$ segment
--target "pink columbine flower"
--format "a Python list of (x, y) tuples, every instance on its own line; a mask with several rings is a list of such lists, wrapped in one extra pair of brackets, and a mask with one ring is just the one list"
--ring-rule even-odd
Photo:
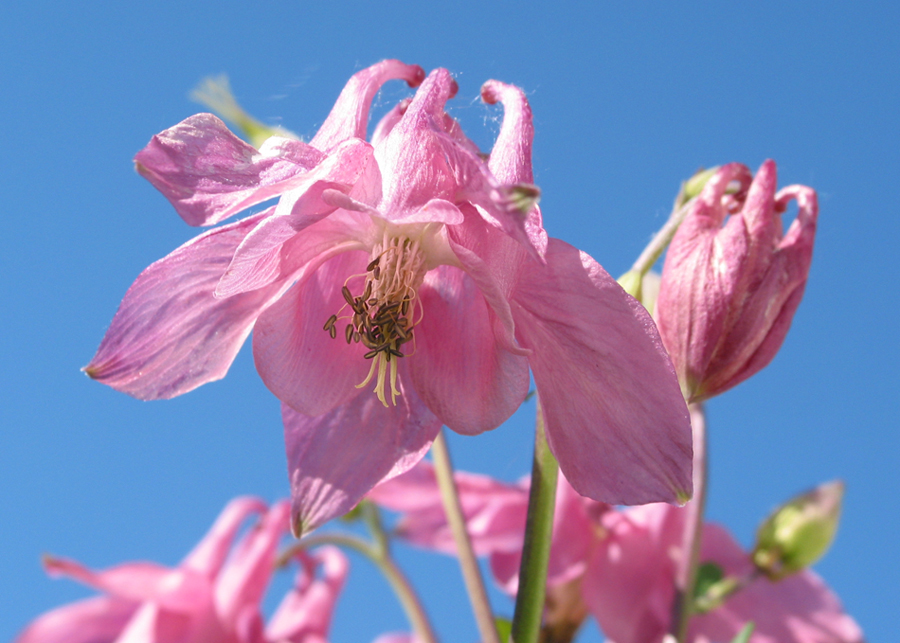
[[(589, 612), (609, 639), (617, 643), (661, 643), (667, 631), (675, 592), (674, 585), (683, 532), (684, 510), (664, 504), (651, 504), (620, 511), (579, 496), (561, 475), (557, 491), (554, 528), (548, 572), (548, 592), (545, 627), (574, 631)], [(812, 571), (804, 571), (775, 583), (761, 576), (710, 613), (691, 619), (688, 640), (694, 643), (730, 642), (749, 620), (757, 624), (750, 643), (862, 643), (862, 633), (853, 619), (844, 613), (837, 598)], [(491, 570), (500, 586), (513, 596), (517, 591), (528, 490), (528, 484), (508, 485), (483, 476), (460, 472), (455, 475), (466, 520), (476, 551), (489, 556)], [(402, 513), (397, 533), (414, 544), (454, 554), (431, 467), (422, 462), (412, 470), (374, 488), (368, 497), (385, 507)], [(708, 523), (703, 529), (701, 561), (717, 563), (725, 573), (744, 578), (753, 570), (750, 557), (722, 527)]]
[[(179, 566), (173, 569), (146, 562), (126, 563), (97, 573), (71, 560), (49, 558), (44, 561), (50, 575), (65, 575), (102, 591), (104, 595), (57, 608), (35, 619), (14, 642), (20, 643), (325, 643), (334, 605), (348, 571), (348, 559), (336, 548), (324, 547), (308, 554), (298, 554), (300, 569), (296, 582), (266, 626), (259, 607), (271, 575), (279, 541), (288, 532), (289, 503), (281, 502), (268, 509), (262, 501), (252, 498), (238, 498), (229, 503), (209, 532)], [(263, 514), (262, 520), (233, 546), (236, 535), (247, 517), (256, 513)], [(316, 579), (316, 568), (322, 568), (321, 577)]]
[[(188, 223), (206, 226), (275, 196), (278, 205), (197, 237), (144, 271), (127, 293), (95, 357), (85, 369), (90, 376), (141, 399), (170, 398), (223, 376), (252, 328), (255, 364), (266, 385), (282, 402), (296, 534), (347, 511), (378, 482), (407, 470), (424, 455), (442, 424), (469, 436), (498, 427), (525, 400), (531, 370), (541, 393), (549, 443), (571, 483), (586, 495), (617, 503), (683, 500), (691, 495), (689, 419), (672, 366), (650, 317), (591, 257), (543, 232), (531, 168), (532, 116), (522, 90), (491, 80), (481, 88), (484, 101), (504, 105), (504, 120), (487, 161), (443, 108), (458, 88), (447, 70), (437, 69), (426, 78), (421, 68), (387, 60), (354, 75), (319, 131), (309, 143), (273, 136), (258, 150), (242, 142), (211, 114), (199, 114), (160, 134), (136, 157), (138, 171), (162, 191)], [(369, 104), (380, 86), (391, 78), (421, 85), (413, 98), (397, 105), (378, 124), (370, 141), (365, 140)]]
[[(746, 167), (735, 162), (721, 167), (705, 186), (672, 241), (666, 257), (656, 308), (660, 332), (675, 364), (685, 395), (691, 401), (701, 401), (731, 388), (766, 366), (781, 346), (803, 294), (811, 262), (818, 211), (817, 196), (813, 189), (795, 184), (777, 192), (776, 164), (768, 159), (753, 178)], [(782, 231), (781, 215), (793, 198), (799, 205), (799, 214), (785, 235)], [(737, 192), (730, 193), (729, 187), (737, 184)]]

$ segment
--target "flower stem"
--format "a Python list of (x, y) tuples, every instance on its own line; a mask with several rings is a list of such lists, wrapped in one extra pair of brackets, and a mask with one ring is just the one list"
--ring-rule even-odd
[(669, 633), (680, 643), (686, 642), (688, 623), (694, 609), (694, 590), (698, 566), (704, 515), (707, 493), (707, 444), (705, 415), (701, 404), (690, 404), (693, 444), (693, 479), (694, 497), (685, 507), (686, 514), (682, 538), (681, 555), (675, 577), (675, 598), (673, 604)]
[(482, 577), (467, 530), (455, 482), (453, 478), (453, 471), (445, 436), (442, 429), (433, 443), (432, 452), (436, 476), (449, 526), (452, 531), (465, 584), (469, 595), (482, 643), (499, 643), (499, 637), (490, 604)]
[(394, 591), (410, 623), (417, 641), (424, 643), (437, 643), (437, 638), (421, 602), (408, 579), (386, 551), (357, 536), (340, 533), (332, 533), (308, 536), (281, 554), (279, 561), (282, 565), (291, 557), (296, 550), (331, 544), (351, 549), (363, 555), (379, 568)]
[(660, 230), (655, 235), (632, 266), (631, 271), (643, 275), (650, 270), (668, 246), (689, 210), (690, 201), (685, 201), (684, 194), (684, 184), (676, 199), (674, 206), (669, 218)]
[(512, 640), (516, 643), (536, 643), (540, 634), (545, 598), (547, 571), (551, 543), (558, 471), (558, 464), (548, 445), (545, 434), (543, 414), (538, 400), (536, 418), (535, 445), (525, 537), (519, 575), (519, 584), (512, 627)]

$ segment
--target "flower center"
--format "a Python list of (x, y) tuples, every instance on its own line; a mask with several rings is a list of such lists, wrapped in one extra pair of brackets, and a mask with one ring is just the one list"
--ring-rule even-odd
[[(376, 383), (374, 391), (381, 402), (387, 407), (386, 386), (390, 382), (391, 403), (395, 405), (400, 391), (397, 387), (397, 360), (405, 355), (400, 348), (414, 339), (414, 328), (422, 319), (422, 309), (417, 297), (417, 289), (421, 285), (425, 272), (425, 258), (418, 242), (405, 237), (390, 237), (386, 234), (383, 241), (373, 249), (372, 258), (364, 274), (351, 276), (347, 281), (363, 278), (361, 294), (355, 296), (346, 282), (341, 291), (347, 304), (326, 321), (324, 328), (334, 339), (337, 335), (336, 323), (340, 320), (348, 320), (343, 334), (347, 343), (360, 342), (369, 350), (363, 357), (372, 361), (368, 375), (356, 388), (361, 388), (375, 379)], [(342, 314), (346, 307), (350, 307), (350, 314)]]

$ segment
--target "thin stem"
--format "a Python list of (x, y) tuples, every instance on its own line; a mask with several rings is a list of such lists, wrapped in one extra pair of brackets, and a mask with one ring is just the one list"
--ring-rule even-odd
[(684, 200), (684, 184), (676, 199), (674, 207), (667, 221), (655, 235), (632, 266), (631, 271), (642, 275), (650, 270), (668, 246), (678, 228), (683, 221), (690, 208), (690, 202)]
[(482, 643), (500, 643), (492, 611), (483, 580), (467, 529), (453, 475), (453, 471), (445, 436), (442, 429), (433, 443), (432, 452), (436, 476), (449, 526), (453, 534), (461, 569), (481, 638)]
[(680, 643), (684, 643), (686, 639), (688, 623), (694, 608), (693, 598), (697, 572), (707, 492), (708, 469), (705, 415), (701, 404), (689, 404), (691, 418), (693, 441), (693, 479), (694, 497), (685, 507), (686, 514), (681, 548), (682, 554), (675, 576), (675, 586), (676, 592), (669, 632)]
[(536, 643), (540, 634), (545, 598), (547, 572), (552, 534), (558, 471), (558, 464), (547, 443), (541, 406), (538, 399), (536, 418), (535, 447), (524, 544), (519, 576), (519, 584), (512, 627), (512, 640), (516, 643)]
[(284, 564), (298, 550), (329, 544), (345, 547), (363, 555), (376, 565), (383, 574), (395, 593), (410, 623), (417, 640), (423, 643), (437, 643), (437, 638), (420, 600), (408, 579), (386, 551), (378, 551), (378, 548), (361, 538), (350, 534), (333, 533), (309, 536), (283, 552), (279, 558), (279, 563)]

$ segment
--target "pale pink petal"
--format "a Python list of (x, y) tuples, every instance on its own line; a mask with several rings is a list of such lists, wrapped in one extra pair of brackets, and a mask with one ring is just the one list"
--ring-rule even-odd
[(109, 597), (103, 596), (88, 599), (66, 605), (48, 612), (37, 618), (15, 639), (14, 643), (113, 643), (117, 638), (137, 608), (138, 603)]
[(409, 387), (404, 387), (403, 394), (397, 398), (397, 405), (385, 407), (371, 391), (364, 391), (347, 403), (326, 414), (316, 417), (306, 416), (283, 404), (282, 408), (293, 509), (292, 525), (295, 535), (303, 534), (331, 519), (347, 512), (368, 492), (381, 481), (403, 473), (421, 459), (436, 436), (441, 423), (426, 407)]
[(47, 572), (53, 576), (64, 575), (120, 599), (136, 602), (145, 601), (153, 601), (176, 611), (189, 611), (196, 606), (205, 602), (210, 590), (208, 579), (192, 570), (176, 568), (172, 569), (150, 562), (133, 562), (120, 565), (96, 572), (74, 561), (60, 558), (46, 557), (44, 563)]
[(248, 517), (254, 514), (264, 514), (267, 508), (265, 503), (261, 499), (250, 497), (240, 497), (232, 500), (228, 503), (206, 535), (185, 558), (181, 567), (189, 568), (205, 574), (212, 579), (218, 574), (232, 545), (234, 539), (241, 526)]
[(310, 170), (323, 158), (321, 152), (300, 141), (277, 139), (257, 150), (230, 132), (222, 121), (210, 114), (197, 114), (153, 137), (150, 142), (135, 158), (136, 169), (169, 199), (183, 219), (191, 225), (212, 225), (255, 204), (260, 203), (281, 193), (291, 185), (291, 180)]
[[(488, 80), (482, 87), (481, 94), (484, 101), (489, 104), (502, 102), (504, 109), (504, 119), (495, 144), (491, 151), (488, 166), (491, 172), (498, 181), (506, 184), (533, 183), (532, 156), (532, 147), (534, 132), (531, 108), (521, 88), (494, 80)], [(547, 233), (543, 230), (540, 208), (535, 205), (528, 214), (525, 223), (525, 231), (531, 243), (542, 257), (545, 254), (548, 242)]]
[(542, 403), (548, 441), (566, 478), (582, 495), (611, 504), (640, 504), (648, 502), (686, 500), (691, 494), (691, 430), (688, 412), (670, 362), (648, 312), (610, 277), (591, 257), (558, 240), (549, 241), (546, 266), (526, 261), (514, 297), (513, 312), (520, 343), (534, 351), (529, 360)]
[(345, 582), (349, 569), (349, 561), (341, 551), (334, 547), (327, 546), (315, 550), (312, 555), (302, 554), (312, 566), (322, 565), (322, 577), (314, 579), (311, 574), (299, 573), (296, 585), (284, 598), (266, 628), (267, 641), (290, 641), (298, 643), (307, 643), (318, 640), (319, 635), (324, 642), (330, 628), (335, 605)]
[(400, 120), (411, 102), (411, 98), (407, 98), (402, 100), (396, 105), (379, 121), (374, 130), (370, 141), (373, 146), (379, 145), (387, 136), (393, 128)]
[(84, 370), (90, 377), (143, 400), (170, 398), (187, 392), (203, 384), (223, 377), (251, 329), (257, 317), (280, 292), (291, 275), (285, 275), (265, 288), (223, 299), (216, 298), (213, 293), (237, 246), (255, 225), (271, 212), (267, 211), (235, 223), (217, 228), (195, 238), (145, 269), (127, 292), (96, 354)]
[[(643, 643), (660, 641), (668, 626), (674, 594), (674, 582), (675, 564), (667, 549), (650, 529), (629, 520), (627, 514), (615, 516), (620, 520), (610, 521), (610, 533), (597, 544), (582, 581), (582, 598), (608, 639), (617, 643)], [(676, 517), (677, 509), (664, 505), (649, 505), (655, 515)], [(681, 522), (671, 520), (669, 530), (677, 535)]]
[[(521, 548), (528, 502), (528, 490), (522, 486), (506, 484), (486, 476), (456, 471), (454, 477), (467, 527), (475, 551), (479, 556)], [(452, 555), (456, 553), (455, 541), (447, 523), (442, 501), (432, 465), (424, 460), (407, 472), (375, 487), (367, 497), (382, 506), (403, 513), (397, 531), (402, 537), (417, 546), (433, 549)]]
[(492, 313), (474, 281), (459, 269), (448, 266), (440, 266), (428, 272), (419, 293), (425, 314), (415, 330), (415, 353), (408, 358), (412, 382), (422, 400), (450, 428), (457, 432), (472, 435), (495, 428), (504, 422), (523, 402), (529, 387), (528, 363), (526, 358), (509, 352), (494, 338)]
[(351, 275), (364, 273), (369, 256), (360, 252), (346, 252), (327, 261), (306, 279), (298, 282), (260, 317), (255, 328), (253, 341), (254, 355), (258, 372), (269, 389), (283, 402), (308, 415), (322, 415), (361, 393), (355, 386), (364, 381), (372, 362), (363, 358), (368, 349), (360, 343), (347, 344), (343, 335), (348, 319), (336, 323), (338, 337), (332, 338), (322, 327), (333, 313), (343, 318), (353, 315), (340, 290)]
[(417, 87), (425, 77), (424, 70), (417, 65), (407, 65), (397, 60), (384, 60), (361, 71), (352, 76), (341, 93), (328, 117), (310, 143), (313, 147), (326, 151), (343, 141), (350, 138), (365, 139), (369, 112), (372, 100), (383, 84), (389, 80), (396, 79), (405, 80), (412, 87)]
[(273, 505), (263, 518), (259, 526), (246, 534), (217, 579), (215, 590), (215, 601), (218, 615), (226, 622), (235, 622), (239, 614), (246, 608), (254, 608), (258, 611), (260, 602), (274, 570), (274, 561), (280, 541), (288, 531), (289, 523), (290, 505), (286, 500)]
[(386, 138), (375, 148), (375, 156), (384, 179), (384, 190), (379, 209), (393, 223), (409, 222), (429, 200), (436, 198), (453, 202), (468, 201), (480, 207), (480, 211), (491, 224), (501, 229), (524, 245), (537, 258), (539, 254), (524, 231), (526, 215), (514, 208), (509, 200), (511, 186), (502, 185), (495, 179), (479, 156), (445, 131), (444, 105), (457, 91), (456, 83), (445, 69), (437, 69), (423, 82), (405, 113)]
[[(845, 614), (837, 598), (813, 572), (805, 571), (776, 583), (762, 577), (731, 597), (719, 608), (706, 615), (695, 617), (691, 622), (691, 638), (696, 641), (730, 641), (749, 620), (756, 625), (750, 643), (861, 643), (863, 639), (862, 631), (852, 618)], [(715, 525), (707, 525), (704, 530), (701, 560), (718, 563), (727, 574), (744, 575), (750, 572), (748, 556), (725, 530)]]

